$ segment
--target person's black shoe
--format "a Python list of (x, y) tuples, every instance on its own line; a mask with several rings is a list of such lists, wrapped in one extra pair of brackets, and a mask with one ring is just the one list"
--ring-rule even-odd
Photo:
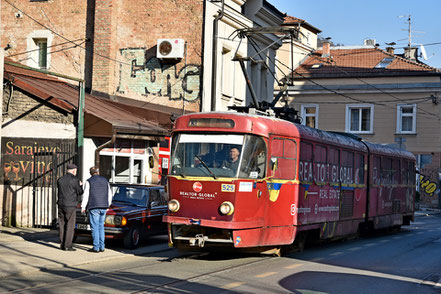
[(106, 250), (104, 248), (99, 250), (100, 252), (104, 252)]
[(63, 246), (60, 246), (60, 249), (64, 251), (67, 249)]
[(99, 251), (94, 249), (95, 248), (92, 248), (87, 250), (89, 252), (99, 253)]
[(65, 248), (65, 251), (76, 251), (76, 249), (72, 247), (67, 247), (69, 248)]

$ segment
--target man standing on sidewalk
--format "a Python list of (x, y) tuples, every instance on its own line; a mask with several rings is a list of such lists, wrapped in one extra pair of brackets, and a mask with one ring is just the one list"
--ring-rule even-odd
[(77, 172), (77, 166), (71, 163), (67, 165), (67, 172), (65, 175), (58, 179), (57, 183), (58, 191), (58, 202), (57, 200), (58, 208), (59, 234), (60, 240), (60, 249), (68, 251), (77, 251), (72, 246), (72, 242), (74, 233), (76, 218), (76, 210), (81, 200), (80, 196), (83, 192), (81, 183), (76, 176)]
[(112, 200), (112, 192), (109, 183), (107, 179), (99, 175), (99, 169), (95, 166), (90, 168), (91, 177), (86, 182), (84, 186), (84, 195), (81, 206), (82, 213), (84, 213), (87, 209), (89, 213), (89, 218), (91, 227), (93, 242), (93, 248), (88, 251), (93, 252), (104, 252), (105, 248), (104, 239), (105, 241), (104, 225), (105, 217)]

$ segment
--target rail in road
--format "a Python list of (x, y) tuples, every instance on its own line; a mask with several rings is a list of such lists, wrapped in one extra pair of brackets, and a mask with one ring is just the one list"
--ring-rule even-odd
[[(386, 290), (388, 285), (396, 290), (387, 293), (403, 293), (396, 285), (414, 293), (441, 293), (441, 273), (439, 268), (441, 236), (440, 217), (429, 216), (417, 218), (415, 223), (394, 234), (377, 234), (373, 236), (345, 242), (329, 243), (323, 246), (311, 247), (300, 253), (295, 253), (282, 257), (274, 257), (250, 255), (220, 256), (213, 254), (183, 254), (171, 249), (141, 256), (132, 257), (124, 263), (124, 258), (87, 266), (67, 269), (51, 270), (36, 276), (32, 283), (25, 282), (32, 277), (20, 277), (1, 281), (0, 292), (6, 290), (12, 293), (58, 293), (70, 290), (81, 293), (93, 291), (111, 293), (202, 293), (206, 292), (221, 293), (227, 291), (239, 293), (262, 293), (273, 291), (282, 293), (313, 289), (330, 293), (354, 293), (344, 288), (340, 288), (338, 292), (333, 287), (343, 287), (352, 283), (355, 288), (359, 284), (368, 283), (371, 291), (385, 282), (382, 290)], [(410, 252), (416, 252), (422, 260), (418, 261)], [(357, 293), (367, 293), (369, 289), (365, 288)], [(426, 268), (419, 268), (423, 263)], [(324, 281), (330, 281), (324, 286)]]

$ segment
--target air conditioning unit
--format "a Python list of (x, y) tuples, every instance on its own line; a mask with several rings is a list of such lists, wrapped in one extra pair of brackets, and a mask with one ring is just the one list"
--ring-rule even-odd
[(184, 57), (185, 49), (185, 41), (182, 39), (158, 39), (157, 42), (157, 58), (164, 59), (181, 59)]

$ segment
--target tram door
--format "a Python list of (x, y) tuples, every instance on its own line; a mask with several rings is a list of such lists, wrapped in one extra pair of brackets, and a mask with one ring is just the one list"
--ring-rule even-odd
[(296, 180), (297, 158), (297, 144), (295, 140), (287, 138), (277, 137), (272, 137), (270, 141), (270, 158), (269, 175), (270, 177), (267, 184), (269, 197), (267, 214), (269, 226), (288, 226), (293, 224), (297, 209), (295, 204), (298, 203), (298, 195), (295, 188), (296, 186), (294, 182)]

